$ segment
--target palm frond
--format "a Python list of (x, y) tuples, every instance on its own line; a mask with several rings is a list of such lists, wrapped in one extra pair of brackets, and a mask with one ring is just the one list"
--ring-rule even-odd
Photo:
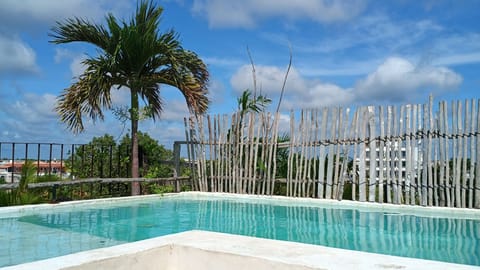
[(115, 85), (120, 83), (111, 75), (114, 71), (109, 65), (109, 60), (102, 57), (86, 59), (83, 63), (88, 67), (79, 78), (78, 81), (63, 91), (57, 100), (57, 105), (55, 109), (59, 115), (61, 121), (67, 124), (67, 127), (75, 133), (83, 131), (84, 127), (82, 117), (85, 115), (95, 121), (99, 119), (103, 120), (104, 116), (102, 109), (111, 109), (111, 100), (110, 89)]
[(74, 42), (85, 42), (90, 43), (99, 47), (105, 50), (108, 46), (110, 41), (110, 35), (104, 26), (95, 24), (83, 19), (74, 17), (76, 18), (67, 19), (65, 22), (56, 22), (56, 26), (52, 27), (49, 36), (53, 38), (50, 42), (53, 43), (58, 44)]

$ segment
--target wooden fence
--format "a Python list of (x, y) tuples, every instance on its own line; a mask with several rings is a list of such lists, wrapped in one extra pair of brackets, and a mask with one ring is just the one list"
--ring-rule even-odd
[[(276, 114), (268, 113), (221, 115), (185, 119), (185, 124), (189, 158), (194, 166), (193, 180), (195, 189), (202, 191), (260, 194), (276, 194), (281, 185), (287, 196), (312, 197), (331, 199), (346, 199), (384, 203), (471, 208), (480, 208), (480, 144), (478, 140), (480, 133), (480, 99), (449, 102), (441, 101), (435, 107), (431, 97), (428, 103), (396, 106), (371, 106), (351, 108), (333, 107), (290, 112), (290, 118)], [(281, 120), (289, 120), (289, 127), (280, 124)]]

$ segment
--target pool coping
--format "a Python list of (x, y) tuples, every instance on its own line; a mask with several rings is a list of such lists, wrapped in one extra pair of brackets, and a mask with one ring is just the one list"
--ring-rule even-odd
[(207, 269), (211, 270), (224, 269), (227, 265), (229, 270), (244, 269), (336, 269), (401, 269), (405, 270), (422, 269), (454, 269), (461, 270), (480, 269), (480, 267), (419, 259), (402, 257), (341, 249), (293, 242), (267, 239), (213, 232), (199, 231), (189, 231), (105, 248), (81, 252), (39, 261), (1, 268), (3, 270), (45, 269), (56, 270), (133, 269), (171, 269), (184, 270), (193, 268), (200, 270)]
[(467, 219), (480, 219), (480, 209), (460, 208), (422, 206), (369, 202), (364, 202), (345, 200), (319, 199), (315, 198), (290, 197), (271, 195), (259, 195), (205, 192), (190, 191), (188, 192), (159, 194), (110, 198), (108, 198), (90, 200), (62, 202), (53, 204), (41, 204), (18, 206), (0, 207), (0, 216), (5, 217), (22, 215), (39, 210), (55, 210), (68, 207), (87, 207), (95, 204), (100, 201), (104, 203), (116, 203), (125, 201), (140, 201), (149, 198), (153, 199), (156, 198), (175, 197), (182, 198), (182, 197), (199, 199), (205, 198), (240, 199), (248, 200), (248, 202), (271, 202), (276, 204), (287, 205), (290, 203), (294, 203), (299, 206), (316, 207), (333, 207), (343, 209), (354, 209), (360, 211), (375, 211), (390, 212), (408, 215), (412, 215), (430, 217)]

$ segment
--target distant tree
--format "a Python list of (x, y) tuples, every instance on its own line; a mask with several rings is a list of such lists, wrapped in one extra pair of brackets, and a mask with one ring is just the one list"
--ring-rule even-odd
[[(107, 134), (101, 137), (94, 137), (91, 142), (76, 148), (73, 159), (70, 155), (66, 160), (67, 165), (74, 176), (79, 178), (100, 177), (116, 177), (125, 178), (131, 176), (130, 163), (130, 156), (131, 138), (127, 135), (122, 138), (118, 144), (111, 135)], [(140, 166), (139, 175), (143, 177), (168, 177), (172, 175), (173, 166), (169, 164), (163, 164), (163, 161), (168, 161), (173, 159), (173, 152), (167, 149), (145, 133), (138, 132), (139, 144), (139, 162)]]
[(101, 137), (94, 137), (91, 142), (76, 148), (73, 158), (69, 152), (70, 156), (66, 159), (67, 165), (72, 175), (78, 178), (103, 177), (127, 177), (127, 170), (124, 169), (130, 164), (129, 159), (129, 149), (125, 149), (122, 151), (117, 146), (113, 136), (106, 134)]
[[(103, 109), (112, 109), (111, 89), (129, 89), (131, 97), (129, 112), (129, 118), (131, 125), (131, 176), (135, 178), (139, 177), (138, 147), (138, 122), (143, 114), (155, 119), (161, 115), (163, 104), (160, 94), (160, 84), (166, 84), (179, 89), (184, 96), (191, 113), (200, 114), (207, 110), (209, 101), (206, 95), (209, 75), (206, 65), (202, 61), (195, 53), (184, 49), (179, 42), (177, 33), (172, 30), (165, 33), (158, 32), (161, 17), (163, 10), (152, 2), (143, 0), (138, 3), (136, 11), (131, 21), (119, 21), (112, 14), (106, 15), (106, 25), (94, 24), (84, 19), (76, 18), (68, 19), (63, 22), (58, 22), (50, 34), (53, 43), (58, 44), (74, 42), (84, 42), (97, 46), (99, 54), (82, 61), (86, 68), (84, 72), (73, 85), (68, 88), (59, 96), (56, 108), (61, 120), (74, 132), (82, 132), (84, 128), (82, 117), (86, 115), (95, 121), (104, 118)], [(140, 185), (135, 181), (132, 185), (132, 195), (140, 194)], [(139, 104), (142, 99), (147, 106), (142, 109)]]
[[(155, 140), (145, 133), (140, 132), (138, 133), (139, 149), (139, 161), (140, 166), (139, 170), (139, 174), (144, 177), (153, 178), (164, 177), (168, 177), (172, 176), (173, 169), (173, 165), (164, 164), (163, 161), (169, 161), (173, 160), (173, 152), (167, 149), (162, 145), (159, 144), (157, 140)], [(119, 147), (122, 148), (128, 147), (131, 143), (131, 139), (129, 136), (125, 136), (121, 141)]]

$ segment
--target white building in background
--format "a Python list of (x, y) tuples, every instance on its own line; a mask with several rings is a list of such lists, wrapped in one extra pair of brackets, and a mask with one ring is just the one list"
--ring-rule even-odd
[[(380, 172), (383, 172), (383, 179), (388, 178), (387, 174), (390, 174), (390, 178), (394, 177), (398, 179), (400, 176), (403, 182), (409, 175), (409, 179), (416, 178), (422, 167), (423, 157), (421, 146), (421, 142), (413, 146), (404, 146), (404, 142), (386, 142), (381, 150), (380, 145), (377, 141), (375, 152), (375, 160), (372, 161), (370, 146), (366, 145), (365, 160), (365, 174), (367, 178), (370, 176), (371, 161), (376, 163), (374, 165), (376, 171), (375, 175), (377, 182), (380, 178)], [(356, 158), (355, 163), (357, 172), (359, 167), (360, 158)]]
[[(20, 182), (22, 168), (26, 161), (16, 160), (12, 162), (12, 160), (2, 160), (0, 163), (0, 179), (2, 179), (7, 183), (13, 183)], [(59, 176), (62, 175), (66, 175), (65, 170), (66, 170), (64, 162), (56, 161), (58, 160), (46, 161), (42, 161), (38, 160), (33, 162), (33, 166), (34, 165), (39, 176), (46, 175), (50, 174)]]

